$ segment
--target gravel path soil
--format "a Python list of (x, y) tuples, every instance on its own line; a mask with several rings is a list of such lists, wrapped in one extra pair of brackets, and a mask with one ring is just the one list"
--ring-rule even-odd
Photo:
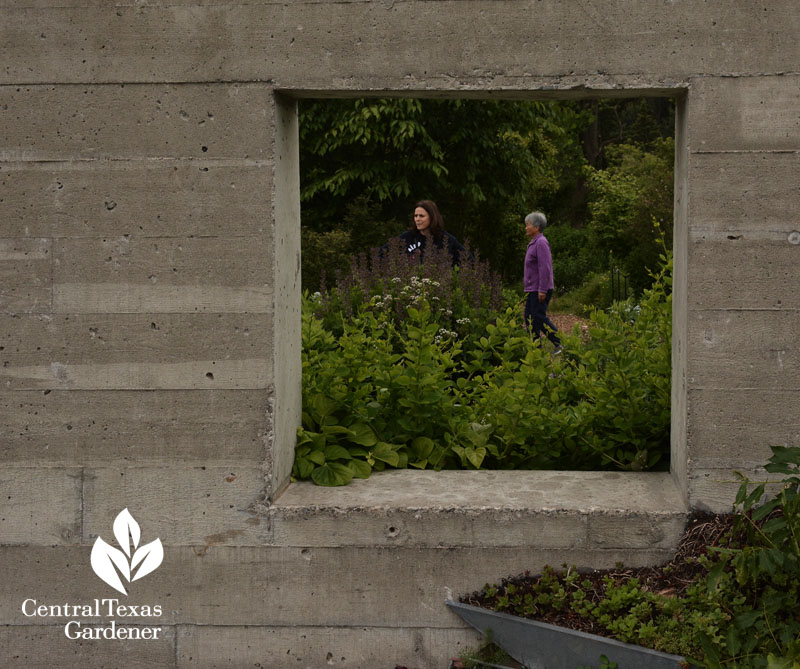
[[(730, 514), (693, 513), (688, 519), (687, 526), (674, 558), (668, 564), (657, 567), (633, 568), (618, 567), (614, 569), (588, 571), (582, 574), (581, 580), (588, 579), (592, 584), (592, 592), (587, 590), (586, 595), (598, 602), (604, 589), (603, 581), (606, 576), (611, 576), (618, 584), (633, 578), (637, 578), (643, 589), (667, 596), (681, 596), (696, 577), (705, 571), (696, 559), (708, 553), (709, 547), (718, 546), (732, 525), (734, 516)], [(504, 579), (496, 588), (497, 594), (490, 598), (484, 590), (461, 597), (460, 602), (489, 609), (496, 610), (497, 597), (502, 596), (507, 585), (513, 584), (523, 596), (537, 583), (538, 577), (526, 573), (520, 576)], [(573, 613), (542, 610), (530, 618), (576, 630), (607, 636), (604, 630), (590, 620), (583, 619)]]
[(553, 313), (548, 314), (551, 320), (561, 332), (568, 333), (572, 333), (575, 324), (580, 324), (582, 332), (588, 332), (588, 324), (586, 320), (572, 314), (564, 313)]

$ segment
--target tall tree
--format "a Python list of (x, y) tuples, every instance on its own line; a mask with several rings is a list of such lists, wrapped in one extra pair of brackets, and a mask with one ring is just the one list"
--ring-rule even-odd
[(517, 229), (510, 229), (509, 218), (515, 226), (534, 202), (546, 200), (560, 189), (565, 153), (573, 160), (580, 157), (575, 130), (584, 120), (579, 111), (564, 104), (530, 101), (425, 100), (400, 98), (364, 99), (302, 101), (300, 105), (301, 174), (304, 225), (321, 233), (343, 227), (352, 231), (368, 223), (359, 216), (346, 216), (347, 207), (360, 200), (375, 217), (375, 204), (379, 205), (379, 220), (396, 220), (396, 234), (406, 223), (415, 200), (429, 198), (436, 200), (445, 217), (447, 228), (459, 237), (467, 238), (498, 266), (502, 266)]
[[(610, 221), (615, 231), (636, 219), (636, 235), (617, 234), (618, 250), (634, 264), (633, 242), (652, 233), (647, 198), (639, 198), (635, 189), (652, 186), (644, 175), (632, 176), (636, 160), (651, 154), (663, 157), (658, 141), (673, 135), (674, 105), (670, 99), (603, 99), (583, 101), (498, 101), (451, 99), (362, 98), (341, 100), (307, 100), (300, 103), (301, 190), (303, 222), (307, 245), (321, 266), (336, 266), (335, 258), (379, 245), (407, 227), (415, 200), (429, 198), (438, 202), (448, 230), (474, 247), (511, 281), (519, 279), (525, 242), (521, 220), (532, 209), (544, 211), (555, 225), (583, 230), (584, 235), (561, 234), (568, 253), (576, 237), (598, 246), (590, 251), (607, 253), (607, 240), (597, 234), (601, 220)], [(571, 282), (579, 281), (581, 273), (605, 268), (607, 262), (588, 261), (586, 252), (581, 262), (572, 262)], [(635, 147), (640, 153), (625, 164), (615, 146)], [(660, 158), (650, 171), (671, 184), (672, 175), (661, 169), (664, 163)], [(629, 208), (617, 220), (612, 209), (623, 205)], [(591, 221), (596, 232), (588, 235)]]

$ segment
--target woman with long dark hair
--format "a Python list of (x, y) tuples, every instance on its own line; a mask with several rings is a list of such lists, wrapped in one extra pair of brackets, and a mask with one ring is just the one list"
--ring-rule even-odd
[(443, 219), (436, 204), (431, 200), (420, 200), (415, 206), (412, 220), (407, 231), (403, 232), (398, 238), (404, 242), (406, 253), (410, 255), (415, 254), (423, 261), (426, 246), (431, 243), (440, 249), (446, 248), (451, 257), (453, 265), (457, 265), (462, 257), (466, 258), (470, 255), (458, 240), (444, 229)]

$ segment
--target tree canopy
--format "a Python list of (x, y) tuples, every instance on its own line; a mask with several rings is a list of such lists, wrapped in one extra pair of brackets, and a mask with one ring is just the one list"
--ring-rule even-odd
[[(340, 100), (305, 100), (300, 103), (301, 193), (304, 234), (304, 282), (313, 288), (317, 260), (329, 268), (337, 265), (333, 249), (341, 249), (341, 257), (381, 244), (407, 227), (416, 200), (435, 199), (444, 217), (447, 229), (462, 241), (467, 240), (511, 282), (519, 278), (525, 242), (521, 219), (534, 208), (545, 212), (554, 226), (582, 231), (571, 239), (584, 247), (593, 245), (593, 254), (613, 252), (627, 270), (637, 262), (636, 240), (648, 235), (650, 201), (659, 193), (653, 217), (665, 221), (671, 211), (671, 158), (666, 161), (674, 118), (671, 100), (524, 101), (394, 98), (357, 98)], [(636, 232), (611, 234), (605, 230), (610, 217), (615, 217), (614, 228), (636, 227)], [(594, 263), (599, 270), (608, 265), (607, 257)], [(580, 249), (567, 249), (570, 256), (579, 254)]]

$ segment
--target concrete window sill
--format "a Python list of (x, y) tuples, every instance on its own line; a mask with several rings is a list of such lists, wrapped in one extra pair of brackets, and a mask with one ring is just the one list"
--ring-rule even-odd
[(273, 541), (276, 545), (319, 547), (356, 546), (459, 547), (534, 547), (552, 549), (670, 549), (676, 546), (685, 525), (687, 508), (671, 473), (576, 472), (572, 471), (430, 471), (392, 470), (337, 488), (324, 488), (305, 482), (291, 484), (270, 508)]

